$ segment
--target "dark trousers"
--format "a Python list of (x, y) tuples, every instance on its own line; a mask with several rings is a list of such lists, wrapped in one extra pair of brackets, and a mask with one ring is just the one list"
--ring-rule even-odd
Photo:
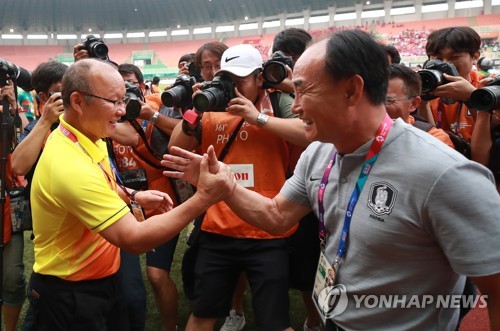
[(146, 293), (145, 286), (143, 281), (139, 255), (129, 253), (121, 249), (121, 256), (119, 276), (123, 291), (124, 301), (126, 305), (130, 329), (132, 331), (145, 331), (146, 309)]
[(56, 277), (32, 273), (28, 288), (28, 295), (33, 323), (32, 330), (43, 331), (116, 331), (129, 330), (128, 320), (122, 317), (126, 315), (126, 308), (123, 299), (121, 284), (116, 274), (111, 276), (96, 280), (80, 281), (72, 282)]

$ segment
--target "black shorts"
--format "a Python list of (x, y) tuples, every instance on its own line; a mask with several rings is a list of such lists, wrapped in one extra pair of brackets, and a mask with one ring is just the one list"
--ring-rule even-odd
[(146, 253), (146, 265), (149, 266), (165, 270), (170, 272), (171, 267), (174, 257), (176, 246), (178, 241), (179, 235), (176, 236), (169, 241), (157, 247), (153, 250)]
[(123, 299), (121, 283), (116, 274), (102, 279), (83, 281), (66, 281), (57, 277), (32, 273), (28, 288), (28, 297), (33, 319), (34, 331), (65, 331), (69, 330), (80, 331), (114, 331), (129, 330), (128, 318), (124, 318), (127, 312)]
[(199, 250), (195, 266), (195, 295), (193, 309), (194, 316), (202, 318), (220, 318), (228, 315), (231, 305), (231, 301), (236, 284), (241, 272), (246, 272), (252, 294), (252, 300), (255, 319), (259, 330), (282, 330), (290, 326), (288, 291), (288, 256), (286, 239), (242, 239), (201, 232), (199, 238)]
[(297, 231), (288, 238), (289, 249), (290, 253), (290, 288), (296, 289), (302, 291), (312, 291), (314, 286), (315, 276), (319, 259), (320, 251), (319, 228), (319, 221), (312, 211), (300, 221)]

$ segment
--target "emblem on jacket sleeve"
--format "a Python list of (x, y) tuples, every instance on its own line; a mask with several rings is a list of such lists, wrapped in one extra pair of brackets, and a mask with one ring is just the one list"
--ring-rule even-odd
[(370, 190), (368, 200), (368, 205), (373, 212), (377, 215), (386, 215), (390, 214), (395, 203), (397, 195), (397, 190), (393, 186), (386, 182), (378, 182), (372, 184)]

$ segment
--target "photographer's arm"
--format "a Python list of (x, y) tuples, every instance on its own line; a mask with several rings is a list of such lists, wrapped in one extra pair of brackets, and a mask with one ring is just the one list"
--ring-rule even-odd
[(135, 147), (139, 144), (140, 137), (136, 131), (128, 121), (121, 122), (123, 123), (118, 123), (113, 134), (110, 138), (121, 145)]
[(432, 113), (430, 105), (430, 102), (426, 100), (422, 100), (419, 105), (417, 111), (418, 115), (424, 119), (430, 124), (434, 126), (436, 126)]
[(477, 112), (476, 122), (474, 129), (472, 133), (471, 142), (471, 148), (472, 160), (484, 165), (484, 166), (488, 166), (490, 159), (490, 153), (492, 145), (490, 125), (491, 121), (491, 114), (488, 112)]
[[(295, 145), (303, 147), (307, 147), (311, 141), (306, 140), (303, 121), (298, 118), (287, 118), (269, 117), (265, 123), (259, 125), (277, 136)], [(255, 125), (259, 124), (257, 120), (260, 113), (256, 108), (251, 101), (246, 98), (235, 88), (236, 97), (231, 100), (228, 104), (227, 112), (231, 114), (243, 117), (249, 124)], [(283, 114), (290, 108), (282, 110)]]
[(62, 101), (60, 98), (60, 94), (53, 94), (47, 101), (42, 115), (31, 131), (21, 142), (15, 149), (12, 155), (12, 167), (14, 172), (18, 175), (26, 175), (32, 167), (38, 158), (46, 138), (50, 131), (52, 125), (57, 122), (60, 115), (63, 111)]
[[(172, 132), (168, 146), (169, 150), (174, 146), (176, 146), (188, 150), (194, 150), (201, 145), (200, 143), (194, 135), (189, 136), (182, 130), (183, 120), (180, 120)], [(195, 130), (194, 128), (193, 126), (193, 130)]]

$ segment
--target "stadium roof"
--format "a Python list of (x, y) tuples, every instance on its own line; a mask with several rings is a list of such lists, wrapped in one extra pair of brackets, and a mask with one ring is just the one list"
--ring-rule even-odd
[[(11, 29), (19, 33), (30, 32), (59, 33), (80, 31), (84, 33), (91, 29), (95, 31), (110, 31), (167, 29), (171, 28), (206, 25), (242, 21), (246, 16), (250, 20), (254, 20), (259, 17), (270, 17), (285, 13), (300, 13), (306, 10), (315, 11), (323, 11), (334, 5), (338, 8), (355, 5), (356, 0), (139, 0), (1, 0), (0, 5), (0, 31), (7, 32)], [(383, 0), (372, 0), (371, 3), (383, 3)]]

